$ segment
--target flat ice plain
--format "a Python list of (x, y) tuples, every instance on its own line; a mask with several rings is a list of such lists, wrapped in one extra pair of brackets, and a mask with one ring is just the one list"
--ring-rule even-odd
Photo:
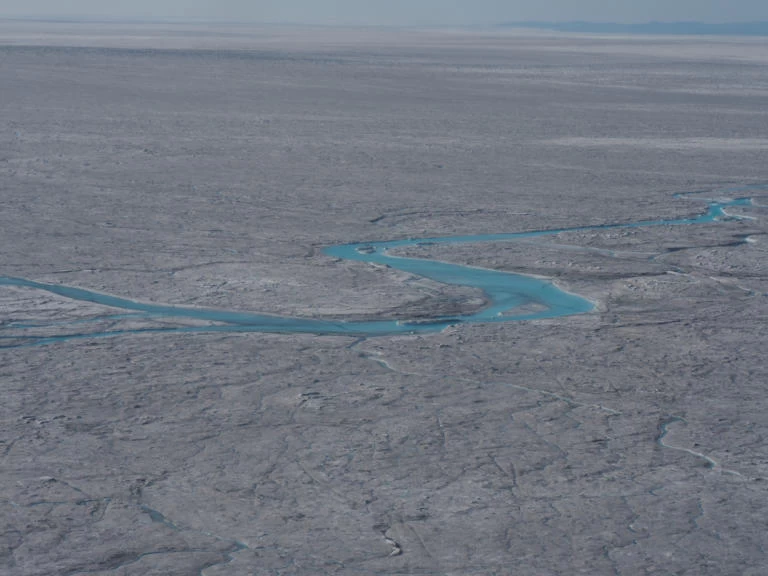
[[(404, 246), (399, 255), (542, 277), (595, 303), (591, 313), (530, 321), (452, 325), (436, 333), (362, 336), (207, 332), (217, 322), (196, 318), (148, 317), (23, 286), (0, 285), (0, 571), (16, 575), (345, 575), (764, 574), (768, 541), (768, 468), (765, 330), (768, 307), (768, 110), (768, 42), (762, 39), (576, 36), (505, 31), (417, 31), (0, 23), (0, 276), (86, 289), (144, 303), (356, 322), (401, 321), (473, 314), (488, 303), (482, 292), (323, 253), (328, 246), (389, 240), (582, 228), (518, 241)], [(707, 211), (708, 201), (753, 200), (725, 209), (733, 218), (693, 225), (601, 229), (602, 224), (694, 219)], [(79, 330), (117, 336), (56, 339)]]

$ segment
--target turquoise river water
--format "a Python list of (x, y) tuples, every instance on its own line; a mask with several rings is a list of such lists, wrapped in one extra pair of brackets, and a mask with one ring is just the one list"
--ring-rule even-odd
[[(351, 321), (278, 316), (239, 311), (146, 303), (80, 288), (0, 275), (0, 285), (36, 289), (74, 300), (95, 303), (124, 311), (94, 318), (45, 324), (25, 324), (11, 322), (0, 324), (0, 331), (14, 330), (14, 334), (2, 334), (0, 348), (47, 344), (68, 340), (135, 333), (241, 332), (301, 333), (356, 336), (369, 336), (436, 332), (454, 324), (521, 321), (566, 316), (590, 312), (595, 307), (589, 300), (563, 290), (547, 280), (514, 273), (466, 266), (423, 259), (399, 257), (390, 253), (395, 249), (415, 246), (463, 244), (520, 240), (567, 232), (704, 224), (716, 222), (729, 217), (725, 211), (728, 207), (751, 205), (751, 198), (739, 198), (725, 201), (709, 201), (706, 212), (691, 218), (656, 220), (509, 233), (423, 238), (347, 244), (324, 248), (323, 253), (331, 257), (383, 265), (442, 283), (477, 288), (485, 293), (488, 305), (473, 314), (434, 317), (430, 319)], [(212, 322), (212, 325), (82, 331), (73, 329), (97, 321), (128, 319), (190, 319)], [(62, 323), (74, 331), (65, 334), (37, 335), (23, 334), (18, 331), (57, 326), (60, 331)], [(535, 304), (536, 312), (531, 312), (530, 304)], [(529, 311), (514, 312), (524, 306)]]

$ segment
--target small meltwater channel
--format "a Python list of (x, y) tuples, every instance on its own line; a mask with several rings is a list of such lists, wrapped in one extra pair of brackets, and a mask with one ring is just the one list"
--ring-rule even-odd
[[(66, 321), (46, 324), (0, 324), (0, 347), (13, 347), (45, 344), (76, 339), (139, 333), (240, 332), (302, 333), (335, 335), (368, 336), (438, 332), (450, 325), (481, 322), (504, 322), (550, 318), (586, 313), (595, 308), (589, 300), (563, 290), (546, 280), (525, 275), (416, 258), (399, 257), (390, 253), (395, 249), (426, 245), (460, 244), (511, 241), (567, 232), (701, 224), (715, 222), (727, 217), (725, 210), (729, 207), (750, 205), (750, 198), (738, 198), (733, 200), (709, 201), (707, 212), (693, 218), (658, 220), (509, 233), (409, 239), (339, 245), (326, 248), (322, 252), (330, 257), (384, 265), (404, 272), (447, 284), (477, 288), (484, 292), (489, 305), (472, 314), (433, 317), (428, 319), (353, 321), (274, 316), (258, 313), (145, 303), (80, 288), (10, 277), (0, 276), (0, 285), (36, 289), (74, 300), (95, 303), (131, 313), (122, 315), (114, 314), (88, 319), (93, 322), (125, 318), (168, 319), (190, 319), (217, 323), (212, 325), (147, 328), (69, 333), (44, 336), (19, 333), (24, 328), (68, 325)], [(87, 320), (72, 320), (71, 326), (87, 324)], [(533, 303), (536, 311), (529, 311)], [(16, 334), (7, 333), (15, 328)]]

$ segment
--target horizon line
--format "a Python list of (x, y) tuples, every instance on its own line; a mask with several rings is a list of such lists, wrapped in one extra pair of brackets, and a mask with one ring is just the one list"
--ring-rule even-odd
[(187, 18), (174, 18), (126, 17), (99, 15), (7, 15), (0, 13), (0, 20), (26, 22), (100, 24), (98, 23), (125, 24), (214, 24), (251, 25), (255, 24), (274, 25), (287, 25), (333, 27), (442, 27), (451, 28), (502, 27), (545, 28), (614, 27), (620, 28), (692, 26), (698, 27), (721, 28), (768, 26), (768, 20), (747, 20), (714, 22), (698, 20), (648, 20), (638, 21), (584, 20), (541, 20), (495, 21), (483, 23), (391, 23), (379, 24), (368, 22), (351, 23), (309, 22), (270, 20)]

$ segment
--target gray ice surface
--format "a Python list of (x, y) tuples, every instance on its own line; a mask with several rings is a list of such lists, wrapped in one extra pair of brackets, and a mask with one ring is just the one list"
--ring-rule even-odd
[(374, 319), (435, 315), (482, 303), (481, 295), (389, 269), (325, 257), (322, 247), (352, 242), (519, 231), (696, 216), (709, 200), (750, 195), (755, 204), (731, 209), (740, 218), (699, 226), (575, 231), (523, 242), (409, 248), (414, 256), (547, 277), (596, 303), (592, 314), (528, 322), (456, 326), (435, 334), (367, 338), (258, 334), (169, 334), (153, 331), (173, 323), (165, 318), (148, 319), (22, 287), (0, 286), (0, 335), (21, 324), (35, 330), (147, 328), (143, 333), (0, 351), (0, 572), (15, 575), (502, 575), (619, 574), (762, 575), (768, 537), (765, 330), (768, 306), (766, 156), (768, 76), (766, 43), (751, 39), (591, 38), (436, 31), (144, 28), (2, 23), (0, 32), (0, 275), (77, 286), (140, 301), (254, 311), (267, 314)]

